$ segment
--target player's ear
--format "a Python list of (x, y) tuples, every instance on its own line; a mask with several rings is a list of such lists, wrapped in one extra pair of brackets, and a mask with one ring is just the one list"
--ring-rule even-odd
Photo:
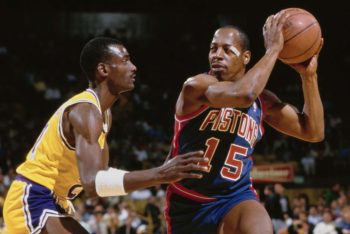
[(251, 57), (251, 52), (248, 50), (244, 52), (242, 56), (243, 56), (243, 61), (246, 66), (250, 61)]
[(105, 65), (107, 64), (102, 63), (98, 63), (97, 68), (98, 77), (107, 77), (109, 71), (108, 70), (108, 66)]

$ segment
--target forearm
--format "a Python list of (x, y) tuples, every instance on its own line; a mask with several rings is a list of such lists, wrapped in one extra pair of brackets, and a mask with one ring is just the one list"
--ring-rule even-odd
[(133, 171), (125, 174), (124, 179), (124, 188), (127, 193), (140, 189), (141, 189), (154, 186), (160, 184), (157, 180), (156, 175), (157, 175), (156, 171), (156, 167), (151, 169), (138, 171)]
[(99, 196), (103, 197), (114, 196), (120, 196), (125, 195), (128, 193), (136, 190), (154, 186), (161, 183), (157, 179), (157, 168), (139, 171), (134, 171), (130, 172), (114, 168), (110, 168), (107, 170), (100, 170), (96, 175), (95, 184), (96, 188), (96, 192)]
[(235, 88), (238, 90), (242, 90), (245, 92), (253, 94), (255, 96), (254, 101), (257, 96), (261, 94), (261, 93), (264, 89), (270, 76), (277, 59), (278, 55), (278, 51), (272, 50), (268, 51), (266, 51), (265, 55), (245, 74), (244, 78)]
[(232, 106), (245, 107), (250, 106), (255, 99), (259, 96), (265, 87), (274, 66), (278, 55), (278, 51), (267, 51), (265, 55), (240, 79), (234, 82), (218, 82), (209, 86), (207, 91), (206, 96), (210, 102), (215, 106), (219, 105), (228, 106)]
[(304, 125), (306, 132), (310, 139), (310, 141), (319, 141), (323, 140), (324, 136), (324, 112), (322, 103), (318, 87), (317, 74), (307, 77), (302, 77), (302, 85), (304, 97), (304, 106), (303, 110), (304, 116)]

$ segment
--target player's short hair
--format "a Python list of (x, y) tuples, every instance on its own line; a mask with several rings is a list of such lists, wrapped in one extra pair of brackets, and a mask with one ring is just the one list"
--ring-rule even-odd
[(124, 45), (118, 40), (113, 38), (103, 37), (96, 37), (87, 42), (83, 48), (80, 55), (80, 65), (82, 70), (85, 74), (89, 82), (91, 83), (95, 82), (96, 79), (95, 74), (98, 63), (102, 62), (106, 62), (110, 57), (111, 52), (110, 51), (109, 46), (114, 45)]
[(245, 31), (240, 28), (240, 27), (232, 25), (228, 25), (223, 27), (224, 28), (229, 28), (237, 30), (239, 33), (240, 39), (240, 43), (243, 51), (250, 50), (250, 41), (248, 36)]

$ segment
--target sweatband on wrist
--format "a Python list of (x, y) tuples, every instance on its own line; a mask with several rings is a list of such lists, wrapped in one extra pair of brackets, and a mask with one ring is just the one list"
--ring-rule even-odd
[(95, 183), (96, 192), (100, 197), (117, 196), (126, 195), (127, 193), (125, 192), (124, 185), (124, 175), (129, 172), (126, 171), (113, 168), (109, 168), (108, 170), (101, 170), (96, 174)]

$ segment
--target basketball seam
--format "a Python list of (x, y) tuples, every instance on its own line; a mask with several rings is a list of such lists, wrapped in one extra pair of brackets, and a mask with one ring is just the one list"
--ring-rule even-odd
[[(313, 15), (307, 12), (301, 11), (303, 12), (295, 12), (294, 14), (288, 15), (290, 16), (286, 19), (288, 19), (293, 16), (302, 15), (309, 15), (313, 17), (315, 19), (316, 19)], [(313, 22), (313, 23), (317, 22), (317, 20)]]
[(299, 54), (295, 56), (291, 57), (286, 57), (288, 58), (284, 57), (285, 58), (281, 57), (281, 59), (289, 59), (287, 60), (295, 58), (299, 56), (301, 56), (308, 52), (314, 45), (318, 40), (319, 36), (320, 36), (320, 32), (319, 31), (318, 35), (315, 40), (310, 47), (301, 54)]
[(319, 23), (318, 22), (314, 22), (308, 26), (301, 31), (296, 34), (287, 40), (283, 42), (286, 43), (300, 34), (307, 30), (312, 26), (315, 24)]

